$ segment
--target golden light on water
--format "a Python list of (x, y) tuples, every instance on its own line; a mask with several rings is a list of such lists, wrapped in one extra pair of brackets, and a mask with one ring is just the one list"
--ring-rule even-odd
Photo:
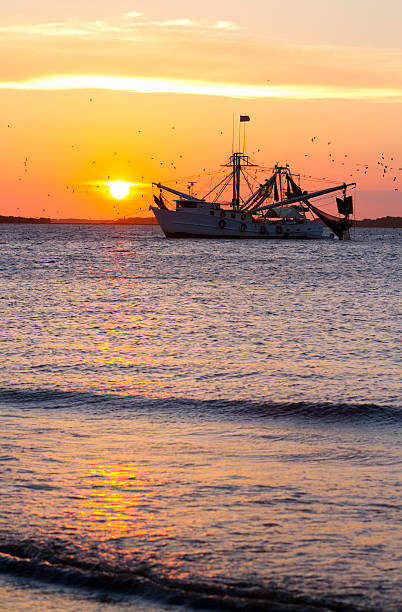
[(85, 476), (83, 483), (86, 489), (86, 493), (82, 497), (81, 507), (75, 511), (80, 520), (88, 532), (98, 533), (100, 537), (117, 538), (128, 534), (151, 539), (157, 533), (159, 537), (165, 537), (170, 528), (160, 526), (155, 514), (158, 490), (166, 482), (166, 478), (135, 466), (131, 463), (120, 464), (93, 465)]

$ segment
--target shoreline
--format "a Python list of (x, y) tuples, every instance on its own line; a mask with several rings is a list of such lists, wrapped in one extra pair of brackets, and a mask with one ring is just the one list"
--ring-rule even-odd
[[(64, 219), (55, 219), (44, 217), (37, 218), (33, 217), (0, 216), (0, 224), (52, 224), (64, 225), (68, 224), (87, 225), (146, 225), (148, 226), (155, 225), (155, 219), (151, 217), (135, 217), (118, 220), (97, 220), (72, 218)], [(386, 228), (395, 229), (402, 228), (402, 217), (395, 217), (388, 216), (375, 219), (354, 220), (351, 227), (374, 228)]]

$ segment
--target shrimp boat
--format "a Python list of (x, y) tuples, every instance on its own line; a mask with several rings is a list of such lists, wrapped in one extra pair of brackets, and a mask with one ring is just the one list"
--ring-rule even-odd
[[(353, 211), (352, 196), (347, 195), (347, 189), (355, 187), (355, 183), (343, 184), (315, 191), (303, 191), (300, 185), (300, 176), (292, 173), (288, 165), (275, 165), (269, 178), (265, 179), (254, 191), (250, 177), (250, 169), (258, 167), (251, 162), (249, 156), (242, 152), (234, 152), (223, 167), (229, 168), (223, 178), (203, 196), (194, 196), (192, 188), (195, 183), (189, 183), (188, 194), (160, 183), (152, 183), (160, 192), (154, 196), (155, 206), (150, 206), (166, 238), (197, 238), (312, 239), (333, 238), (334, 234), (341, 240), (349, 240), (350, 216)], [(342, 191), (342, 197), (336, 197), (339, 217), (327, 213), (314, 206), (312, 199)], [(225, 202), (219, 201), (222, 195), (229, 187), (231, 194), (231, 200)], [(166, 194), (177, 196), (173, 209), (169, 205)], [(324, 236), (324, 223), (333, 233)], [(247, 195), (243, 195), (242, 181), (248, 189)]]

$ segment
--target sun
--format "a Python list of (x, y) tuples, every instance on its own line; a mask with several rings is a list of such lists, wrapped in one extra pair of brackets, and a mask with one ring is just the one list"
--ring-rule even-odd
[(122, 199), (126, 197), (130, 192), (130, 187), (134, 184), (126, 181), (117, 180), (115, 181), (111, 181), (105, 184), (109, 185), (109, 192), (111, 196), (117, 199)]

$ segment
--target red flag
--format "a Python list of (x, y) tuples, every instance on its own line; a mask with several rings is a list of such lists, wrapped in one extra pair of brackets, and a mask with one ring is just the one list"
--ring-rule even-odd
[(247, 115), (240, 115), (240, 122), (243, 122), (250, 121), (250, 117)]

